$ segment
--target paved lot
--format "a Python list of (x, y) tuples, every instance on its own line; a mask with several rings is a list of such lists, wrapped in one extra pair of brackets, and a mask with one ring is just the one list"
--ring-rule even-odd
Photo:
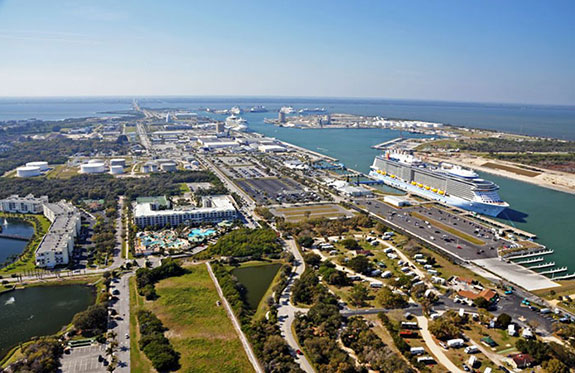
[(79, 347), (71, 350), (70, 354), (64, 354), (61, 363), (62, 363), (61, 370), (64, 373), (89, 372), (106, 372), (106, 368), (102, 362), (98, 362), (98, 355), (105, 357), (105, 349), (104, 345), (99, 345), (97, 346)]
[(476, 264), (487, 269), (501, 277), (524, 288), (529, 291), (550, 288), (560, 286), (545, 276), (538, 274), (519, 265), (514, 263), (508, 263), (497, 258), (492, 258), (488, 259), (480, 259), (472, 261)]
[(303, 186), (291, 179), (283, 177), (285, 178), (266, 178), (242, 180), (236, 180), (236, 183), (255, 200), (259, 203), (263, 203), (270, 202), (274, 203), (279, 201), (291, 203), (317, 201), (320, 199), (314, 193), (306, 192)]

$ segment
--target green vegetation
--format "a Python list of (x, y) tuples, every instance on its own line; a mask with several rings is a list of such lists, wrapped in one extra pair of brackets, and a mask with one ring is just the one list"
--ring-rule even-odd
[(46, 373), (50, 373), (59, 371), (60, 363), (60, 358), (64, 352), (61, 344), (58, 340), (51, 338), (44, 338), (28, 344), (22, 348), (22, 357), (10, 365), (10, 371), (15, 372)]
[(86, 310), (75, 315), (72, 322), (77, 330), (78, 329), (84, 337), (90, 337), (99, 335), (103, 333), (107, 330), (108, 313), (104, 304), (96, 304), (91, 306)]
[(226, 256), (232, 256), (239, 257), (250, 256), (255, 259), (265, 255), (276, 254), (281, 251), (281, 246), (278, 242), (276, 232), (268, 228), (254, 229), (242, 228), (233, 231), (220, 238), (217, 243), (211, 246), (206, 250), (208, 254)]
[(154, 368), (160, 371), (178, 370), (179, 366), (179, 354), (173, 348), (169, 341), (164, 335), (166, 329), (158, 318), (152, 312), (141, 309), (136, 313), (140, 329), (139, 349), (143, 351), (153, 364)]
[(305, 235), (317, 237), (340, 236), (344, 234), (364, 228), (372, 228), (374, 224), (373, 220), (366, 215), (361, 214), (351, 218), (345, 219), (330, 220), (325, 218), (311, 219), (295, 223), (296, 222), (289, 222), (279, 221), (277, 225), (279, 229), (288, 234), (295, 236), (303, 236)]
[[(539, 140), (526, 138), (522, 140), (505, 138), (485, 137), (479, 139), (452, 141), (445, 141), (437, 142), (440, 146), (436, 147), (453, 148), (458, 148), (461, 150), (485, 153), (489, 153), (516, 152), (520, 153), (533, 152), (552, 152), (575, 153), (575, 141), (568, 141), (552, 139), (547, 139)], [(425, 146), (434, 146), (434, 142)]]
[(157, 282), (168, 277), (179, 276), (185, 273), (185, 270), (178, 263), (173, 260), (164, 260), (161, 266), (152, 269), (144, 268), (139, 268), (136, 272), (136, 282), (139, 294), (143, 296), (148, 300), (152, 300), (157, 299), (158, 296), (154, 286)]
[(566, 172), (575, 173), (575, 152), (570, 153), (516, 153), (512, 154), (504, 153), (495, 153), (487, 155), (491, 158), (494, 158), (500, 160), (524, 164), (526, 165)]
[(178, 171), (171, 173), (157, 173), (145, 178), (115, 178), (111, 175), (102, 174), (94, 175), (79, 174), (68, 179), (30, 178), (25, 179), (19, 178), (0, 178), (0, 198), (15, 194), (25, 195), (31, 193), (35, 195), (46, 195), (53, 201), (65, 199), (77, 204), (84, 199), (97, 199), (116, 200), (118, 195), (124, 195), (129, 201), (139, 196), (176, 195), (180, 194), (180, 184), (187, 182), (214, 182), (219, 179), (210, 172), (202, 171)]
[(429, 330), (437, 339), (445, 341), (451, 339), (460, 337), (462, 331), (462, 327), (467, 323), (467, 315), (461, 316), (457, 313), (453, 311), (447, 311), (442, 317), (432, 321), (429, 325)]
[(408, 373), (414, 371), (405, 361), (387, 346), (383, 342), (370, 328), (364, 319), (358, 317), (354, 317), (348, 320), (347, 326), (342, 333), (341, 338), (344, 345), (354, 350), (360, 361), (371, 369), (384, 372), (395, 373)]
[(152, 370), (151, 362), (146, 357), (144, 353), (139, 349), (138, 344), (140, 337), (138, 322), (135, 311), (139, 309), (143, 309), (144, 303), (144, 299), (138, 295), (135, 279), (133, 277), (129, 279), (130, 293), (130, 308), (132, 312), (130, 312), (130, 352), (131, 372), (138, 373), (146, 373)]
[(378, 303), (384, 308), (402, 308), (407, 306), (407, 299), (402, 295), (398, 293), (394, 293), (391, 289), (387, 287), (383, 287), (378, 291), (377, 298)]
[(28, 162), (41, 160), (46, 161), (50, 164), (65, 164), (69, 157), (75, 154), (81, 154), (88, 156), (95, 153), (114, 154), (126, 154), (129, 149), (127, 145), (119, 142), (102, 141), (94, 139), (79, 140), (75, 140), (63, 138), (53, 138), (45, 140), (31, 140), (12, 143), (12, 150), (0, 153), (0, 175), (4, 173)]

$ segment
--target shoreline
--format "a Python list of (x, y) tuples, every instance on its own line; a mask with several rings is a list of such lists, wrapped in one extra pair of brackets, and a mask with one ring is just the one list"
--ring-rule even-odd
[(475, 156), (475, 157), (466, 154), (466, 158), (464, 159), (449, 157), (443, 157), (435, 155), (428, 156), (434, 161), (438, 161), (447, 162), (470, 168), (475, 170), (510, 179), (538, 186), (556, 191), (575, 195), (575, 183), (571, 186), (567, 186), (554, 184), (550, 181), (545, 179), (551, 177), (560, 177), (567, 178), (571, 177), (575, 181), (575, 175), (571, 176), (567, 174), (563, 175), (553, 173), (553, 171), (542, 169), (542, 171), (539, 175), (532, 177), (521, 175), (513, 172), (495, 168), (487, 167), (480, 164), (476, 164), (472, 159), (482, 163), (491, 163), (518, 168), (524, 164), (515, 164), (510, 162), (506, 162), (494, 159), (489, 159)]

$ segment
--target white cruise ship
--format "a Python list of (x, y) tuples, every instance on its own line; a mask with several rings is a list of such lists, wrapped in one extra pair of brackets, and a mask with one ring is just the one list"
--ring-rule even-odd
[(371, 167), (370, 176), (382, 181), (387, 185), (423, 197), (467, 210), (494, 217), (498, 215), (509, 206), (507, 202), (502, 201), (498, 194), (499, 186), (490, 181), (482, 179), (474, 171), (447, 163), (441, 163), (437, 165), (426, 164), (411, 154), (399, 151), (389, 150), (383, 155), (376, 157)]
[(235, 131), (245, 131), (247, 128), (247, 121), (244, 119), (238, 116), (232, 114), (226, 118), (225, 123), (228, 128)]

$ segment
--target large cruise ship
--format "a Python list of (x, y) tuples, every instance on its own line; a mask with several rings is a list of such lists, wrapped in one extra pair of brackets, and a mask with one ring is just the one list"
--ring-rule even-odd
[(441, 163), (437, 165), (427, 164), (408, 152), (389, 150), (385, 154), (376, 157), (371, 167), (370, 176), (383, 181), (386, 185), (417, 195), (471, 211), (490, 216), (497, 216), (509, 205), (500, 198), (498, 194), (499, 186), (490, 181), (482, 179), (474, 171), (447, 163)]

